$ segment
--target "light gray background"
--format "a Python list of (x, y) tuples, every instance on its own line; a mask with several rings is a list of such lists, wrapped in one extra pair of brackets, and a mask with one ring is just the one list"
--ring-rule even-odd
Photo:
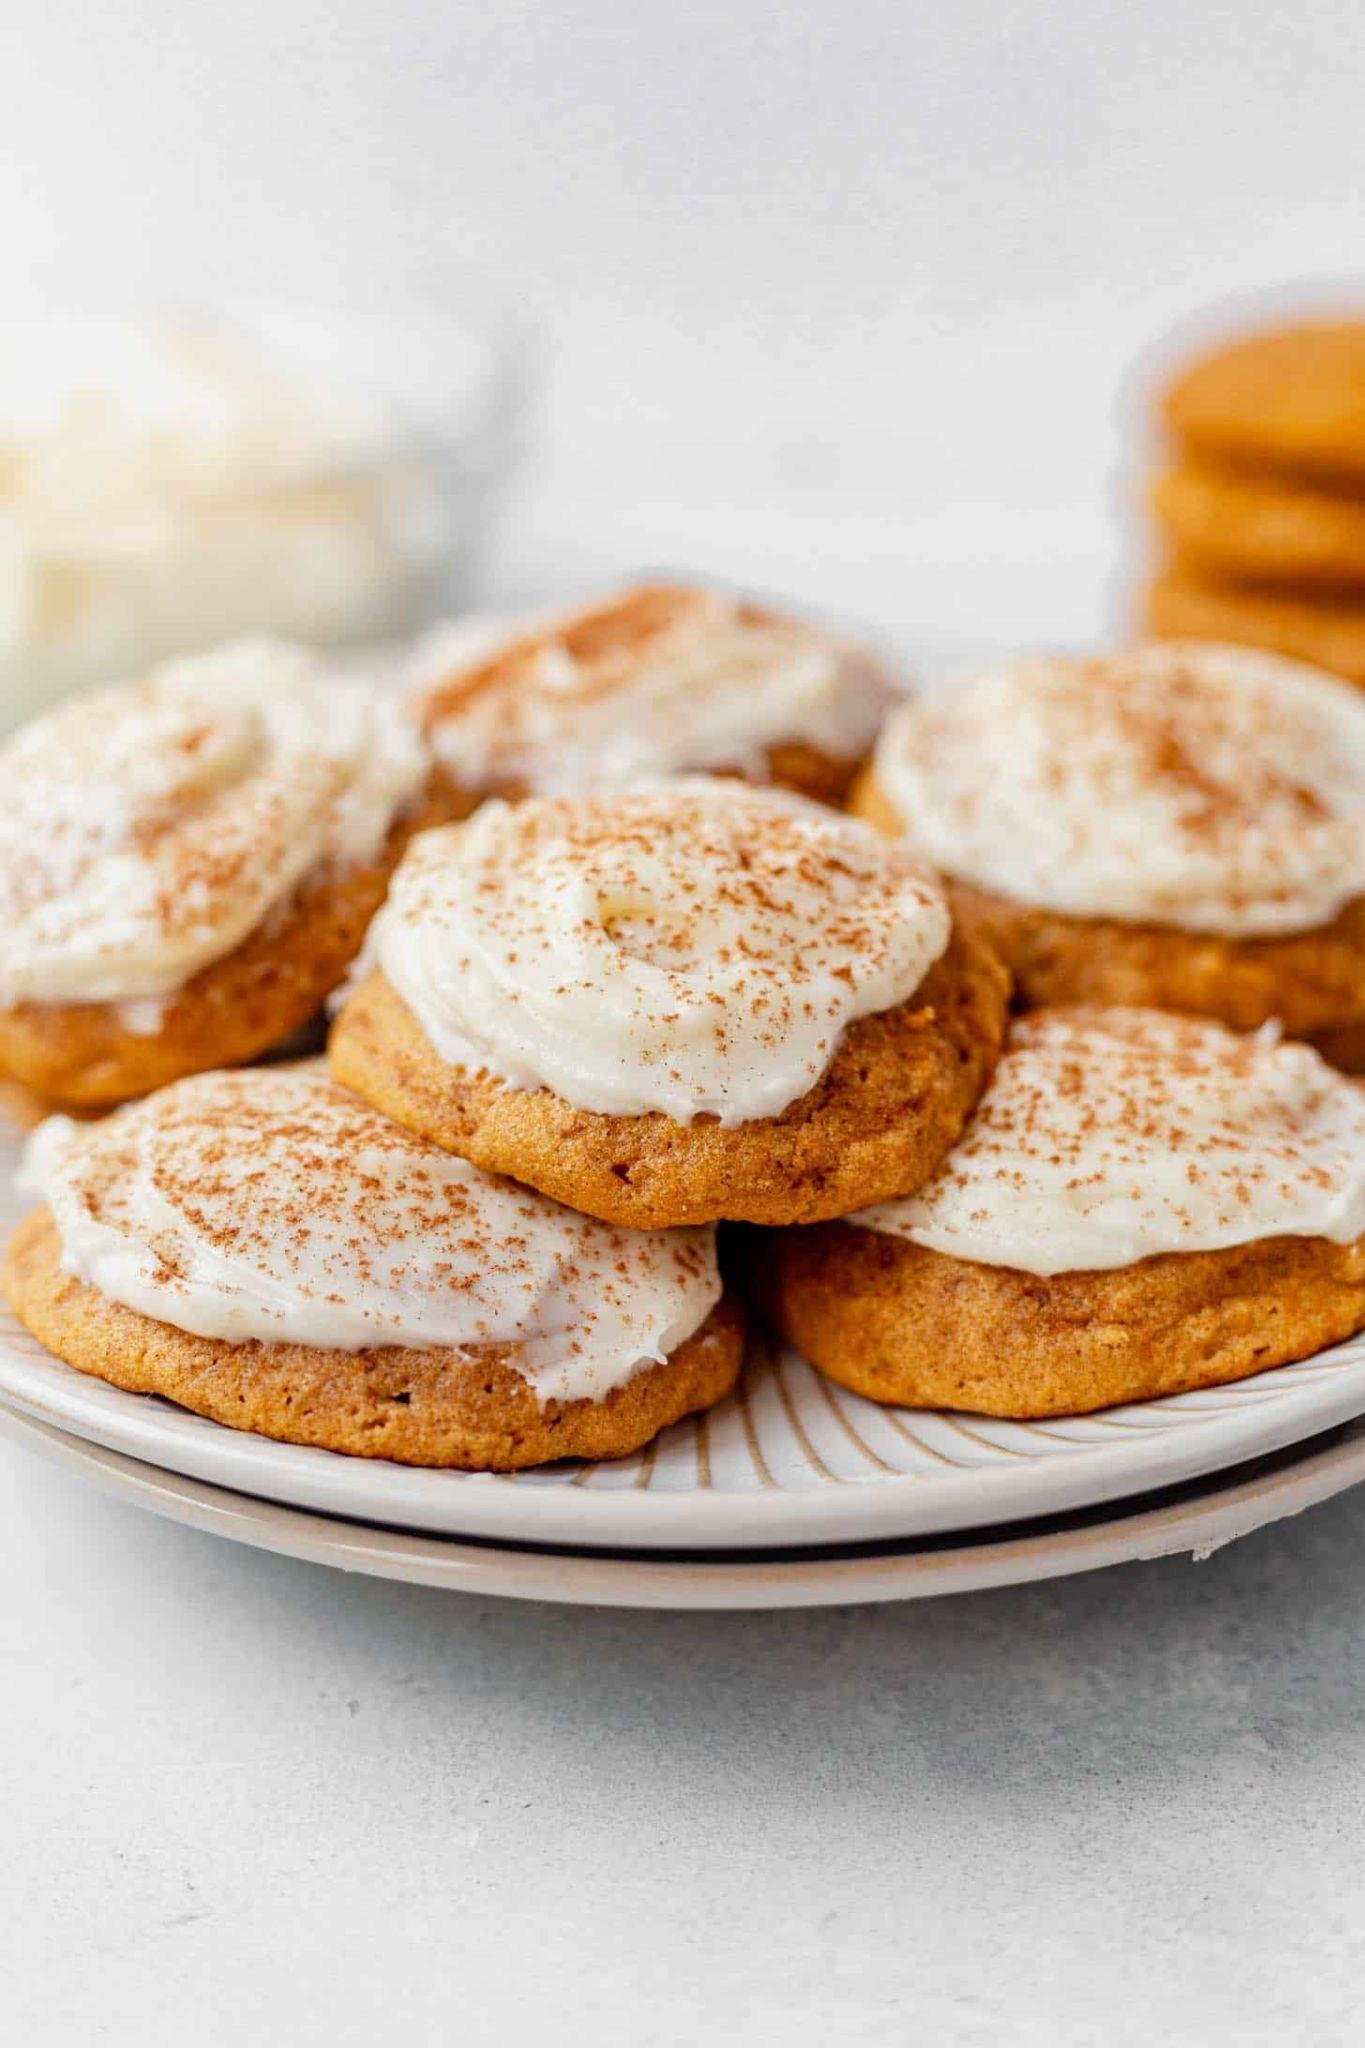
[(493, 570), (494, 595), (535, 594), (643, 561), (680, 561), (788, 588), (883, 622), (912, 645), (973, 653), (985, 610), (1029, 640), (1095, 632), (1115, 547), (1106, 523), (1116, 462), (1115, 391), (1136, 353), (1199, 305), (1290, 278), (1334, 279), (1359, 268), (1365, 165), (1359, 119), (1365, 26), (1357, 0), (1149, 0), (1127, 8), (1077, 0), (481, 0), (244, 0), (187, 7), (181, 0), (9, 0), (0, 13), (0, 73), (6, 80), (0, 246), (13, 299), (27, 304), (288, 301), (409, 306), (457, 300), (474, 263), (527, 292), (547, 335), (552, 368), (538, 464)]
[(1365, 1939), (1362, 1571), (1365, 1490), (1217, 1554), (940, 1603), (798, 1615), (698, 1617), (520, 1606), (359, 1580), (233, 1547), (105, 1501), (68, 1476), (7, 1449), (0, 1458), (0, 1544), (5, 1562), (0, 1945), (13, 1977), (2, 2003), (13, 2041), (181, 2045), (564, 2042), (566, 2048), (704, 2043), (1162, 2044), (1345, 2044), (1359, 2041)]
[[(920, 1608), (776, 1618), (637, 1617), (510, 1607), (358, 1582), (232, 1549), (144, 1518), (7, 1449), (0, 1452), (0, 1947), (9, 2031), (21, 2042), (687, 2042), (1332, 2043), (1358, 2039), (1365, 1977), (1362, 1864), (1365, 1500), (1345, 1500), (1215, 1557)], [(945, 666), (997, 645), (1094, 634), (1119, 609), (1131, 547), (1121, 513), (1133, 439), (1115, 395), (1135, 356), (1201, 302), (1360, 265), (1364, 19), (1357, 5), (1153, 0), (1138, 8), (746, 0), (451, 6), (436, 0), (8, 1), (0, 22), (5, 101), (0, 247), (13, 303), (453, 302), (477, 264), (527, 291), (546, 341), (541, 437), (487, 569), (492, 599), (536, 595), (644, 562), (692, 563), (848, 610)]]

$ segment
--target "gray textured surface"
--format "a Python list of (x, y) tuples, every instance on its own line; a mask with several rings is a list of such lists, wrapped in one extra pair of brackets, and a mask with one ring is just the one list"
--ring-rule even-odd
[(1365, 1490), (1196, 1564), (1169, 1561), (1032, 1589), (899, 1608), (775, 1616), (692, 1617), (523, 1607), (368, 1582), (242, 1550), (152, 1519), (6, 1447), (0, 1450), (4, 1686), (0, 1696), (0, 1942), (14, 2039), (29, 2041), (414, 2043), (546, 2036), (564, 2043), (812, 2042), (1336, 2042), (1356, 2038), (1365, 1970), (1365, 1688)]

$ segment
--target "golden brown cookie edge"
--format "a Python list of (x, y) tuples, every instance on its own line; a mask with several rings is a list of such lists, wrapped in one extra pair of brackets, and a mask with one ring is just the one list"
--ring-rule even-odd
[(1315, 1353), (1365, 1328), (1365, 1240), (1339, 1246), (1320, 1239), (1283, 1237), (1212, 1252), (1162, 1254), (1123, 1269), (1043, 1276), (963, 1260), (844, 1221), (804, 1230), (755, 1234), (750, 1249), (753, 1300), (779, 1333), (833, 1380), (870, 1400), (894, 1406), (965, 1411), (1021, 1421), (1088, 1411), (1232, 1382)]
[(467, 1358), (450, 1351), (394, 1346), (352, 1353), (293, 1344), (234, 1343), (194, 1336), (108, 1299), (61, 1269), (61, 1241), (50, 1211), (43, 1207), (26, 1216), (10, 1236), (0, 1267), (0, 1288), (19, 1322), (47, 1349), (71, 1366), (133, 1393), (153, 1393), (229, 1428), (349, 1455), (438, 1468), (510, 1471), (567, 1458), (608, 1459), (638, 1450), (672, 1422), (712, 1405), (734, 1387), (743, 1360), (744, 1317), (732, 1295), (724, 1295), (696, 1332), (661, 1363), (650, 1364), (600, 1400), (540, 1403), (504, 1351)]
[(1160, 639), (1195, 639), (1262, 649), (1320, 668), (1358, 686), (1365, 685), (1365, 600), (1333, 601), (1216, 581), (1175, 559), (1152, 578), (1141, 602), (1139, 623), (1144, 632)]
[[(1282, 937), (1245, 939), (1185, 931), (1173, 926), (1071, 916), (1020, 903), (951, 878), (947, 884), (957, 920), (984, 939), (1011, 971), (1018, 1008), (1087, 1006), (1155, 1008), (1204, 1017), (1243, 1032), (1275, 1020), (1289, 1036), (1319, 1043), (1326, 1058), (1339, 1046), (1344, 1056), (1332, 1061), (1350, 1070), (1359, 1032), (1365, 1040), (1365, 898), (1352, 899), (1330, 924)], [(858, 815), (892, 837), (902, 830), (896, 809), (870, 770), (855, 788), (853, 804)]]
[(775, 1224), (815, 1221), (914, 1190), (932, 1172), (960, 1134), (998, 1060), (1007, 1018), (1008, 978), (990, 947), (959, 929), (910, 1002), (850, 1026), (823, 1080), (779, 1115), (728, 1128), (707, 1117), (683, 1126), (659, 1114), (619, 1118), (576, 1108), (547, 1090), (514, 1090), (486, 1073), (473, 1074), (442, 1062), (411, 1012), (381, 974), (373, 975), (347, 1000), (333, 1026), (328, 1052), (335, 1077), (404, 1127), (485, 1169), (521, 1180), (571, 1207), (625, 1227), (657, 1228), (727, 1219)]
[(204, 968), (169, 999), (157, 1029), (148, 1035), (129, 1031), (114, 1004), (23, 1004), (0, 1010), (0, 1074), (53, 1108), (100, 1111), (195, 1073), (240, 1064), (268, 1053), (310, 1022), (351, 965), (407, 844), (418, 832), (452, 818), (460, 800), (442, 776), (434, 776), (419, 802), (394, 821), (379, 857), (364, 866), (319, 871), (302, 883), (283, 912), (268, 920), (221, 959)]

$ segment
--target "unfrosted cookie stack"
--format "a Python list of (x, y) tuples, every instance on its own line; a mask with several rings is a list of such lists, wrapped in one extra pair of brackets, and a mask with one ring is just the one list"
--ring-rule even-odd
[[(844, 787), (882, 704), (876, 671), (818, 633), (724, 601), (664, 588), (521, 631), (420, 690), (414, 719), (371, 705), (375, 760), (406, 759), (407, 778), (379, 804), (352, 748), (288, 876), (266, 858), (279, 839), (274, 771), (293, 696), (283, 686), (238, 729), (160, 685), (169, 738), (142, 763), (143, 699), (105, 709), (106, 777), (89, 774), (90, 835), (68, 826), (60, 858), (6, 851), (18, 949), (0, 955), (27, 1037), (70, 1037), (72, 1008), (94, 1005), (117, 1048), (141, 1031), (183, 1078), (91, 1125), (56, 1116), (31, 1141), (27, 1177), (42, 1202), (8, 1247), (4, 1288), (27, 1327), (71, 1365), (265, 1435), (360, 1455), (487, 1470), (626, 1453), (728, 1391), (742, 1367), (743, 1314), (723, 1281), (716, 1234), (732, 1226), (732, 1281), (827, 1374), (874, 1399), (1030, 1417), (1214, 1384), (1296, 1358), (1365, 1327), (1365, 1098), (1290, 1027), (1346, 1058), (1365, 1040), (1365, 701), (1334, 678), (1238, 649), (1160, 647), (1120, 656), (1024, 662), (893, 713), (855, 783), (852, 818), (782, 785)], [(212, 1037), (171, 1029), (197, 976), (233, 978), (243, 945), (311, 963), (313, 994), (342, 971), (314, 931), (325, 907), (419, 799), (450, 818), (409, 840), (338, 999), (327, 1061), (210, 1073)], [(206, 846), (222, 806), (236, 887), (202, 888), (186, 850)], [(163, 841), (189, 890), (163, 887)], [(105, 1088), (140, 1074), (126, 1053)], [(303, 764), (326, 754), (312, 721)]]
[(1162, 422), (1172, 446), (1171, 460), (1150, 489), (1149, 508), (1166, 558), (1147, 591), (1143, 622), (1153, 633), (1259, 646), (1310, 662), (1365, 686), (1365, 320), (1321, 320), (1255, 332), (1199, 359), (1168, 387), (1162, 405)]

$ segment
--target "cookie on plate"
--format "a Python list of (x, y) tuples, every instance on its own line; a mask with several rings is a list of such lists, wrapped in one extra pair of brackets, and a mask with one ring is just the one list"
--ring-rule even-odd
[(298, 647), (256, 640), (161, 667), (140, 683), (110, 687), (68, 702), (21, 730), (0, 752), (6, 799), (0, 810), (0, 1076), (62, 1106), (107, 1107), (191, 1072), (255, 1058), (303, 1027), (346, 973), (403, 848), (416, 828), (445, 818), (425, 745), (398, 706), (362, 685), (337, 680), (316, 657)]
[(1207, 460), (1357, 488), (1365, 487), (1365, 321), (1335, 318), (1308, 320), (1249, 333), (1201, 356), (1171, 382), (1162, 405), (1164, 423), (1184, 448)]
[(789, 794), (722, 780), (678, 777), (616, 797), (489, 802), (470, 821), (420, 838), (403, 861), (368, 952), (373, 969), (340, 1010), (329, 1048), (335, 1075), (389, 1115), (437, 1144), (613, 1223), (646, 1228), (730, 1218), (781, 1224), (830, 1216), (918, 1185), (958, 1135), (993, 1066), (1003, 1034), (1008, 980), (988, 945), (955, 929), (942, 887), (917, 857), (848, 819)]
[(914, 1196), (812, 1229), (767, 1233), (755, 1245), (758, 1297), (780, 1331), (830, 1377), (874, 1401), (1027, 1418), (1074, 1413), (1221, 1384), (1309, 1355), (1365, 1327), (1365, 1095), (1305, 1047), (1148, 1010), (1037, 1011), (1019, 1020), (975, 1117), (937, 1175)]
[(571, 1212), (522, 1187), (494, 1179), (399, 1129), (331, 1081), (322, 1063), (194, 1076), (91, 1125), (51, 1118), (29, 1140), (26, 1181), (44, 1203), (12, 1235), (2, 1272), (5, 1297), (30, 1332), (66, 1363), (133, 1392), (152, 1392), (223, 1424), (288, 1442), (419, 1465), (507, 1471), (569, 1456), (608, 1458), (634, 1451), (675, 1419), (711, 1404), (734, 1385), (742, 1353), (742, 1315), (722, 1292), (711, 1230), (629, 1234)]
[(1358, 686), (1365, 686), (1365, 598), (1344, 593), (1303, 595), (1273, 589), (1214, 582), (1177, 562), (1155, 577), (1147, 590), (1142, 619), (1148, 633), (1166, 638), (1216, 641), (1269, 650), (1286, 658), (1319, 667)]
[(855, 806), (886, 830), (901, 833), (947, 876), (960, 920), (987, 938), (1012, 969), (1023, 1005), (1090, 1003), (1148, 1006), (1198, 1014), (1247, 1030), (1275, 1018), (1295, 1037), (1353, 1032), (1365, 1023), (1365, 701), (1337, 679), (1262, 653), (1197, 644), (1156, 645), (1098, 657), (1024, 659), (938, 697), (904, 707), (888, 722)]
[(675, 585), (641, 585), (578, 609), (495, 633), (436, 635), (418, 655), (413, 707), (466, 812), (486, 795), (570, 794), (622, 787), (637, 779), (688, 770), (732, 774), (783, 785), (837, 806), (870, 745), (892, 693), (888, 678), (870, 655), (815, 626), (715, 590)]
[(1190, 578), (1241, 583), (1327, 594), (1365, 589), (1365, 496), (1339, 494), (1274, 476), (1259, 476), (1184, 460), (1166, 471), (1151, 486), (1148, 503), (1157, 526)]

